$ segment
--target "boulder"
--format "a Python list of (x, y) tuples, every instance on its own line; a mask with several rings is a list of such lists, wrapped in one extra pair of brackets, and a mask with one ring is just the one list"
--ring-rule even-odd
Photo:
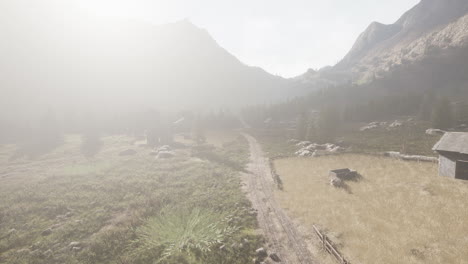
[(311, 144), (313, 144), (309, 141), (302, 141), (298, 143), (297, 142), (296, 146), (303, 147), (305, 147)]
[(157, 154), (156, 158), (159, 159), (166, 159), (173, 158), (175, 155), (176, 154), (170, 151), (161, 151)]
[(438, 129), (427, 129), (425, 133), (428, 135), (432, 135), (435, 136), (440, 135), (444, 135), (445, 133), (445, 131)]
[(391, 124), (388, 126), (391, 128), (395, 128), (403, 126), (403, 124), (397, 120), (396, 120)]
[(79, 242), (74, 241), (76, 242), (71, 242), (69, 245), (70, 248), (79, 247), (81, 246), (81, 243)]
[(262, 247), (263, 248), (259, 248), (255, 251), (257, 256), (261, 258), (267, 257), (268, 255), (266, 250)]
[(47, 229), (43, 231), (42, 231), (41, 235), (43, 236), (47, 236), (51, 234), (52, 233), (52, 229), (49, 228)]
[(156, 150), (159, 152), (164, 151), (169, 151), (173, 149), (168, 145), (164, 145), (160, 147)]
[(276, 253), (271, 253), (269, 256), (273, 261), (277, 262), (281, 262), (281, 260)]
[(119, 156), (129, 156), (137, 154), (137, 151), (136, 151), (132, 149), (126, 149), (128, 150), (121, 151), (119, 154)]

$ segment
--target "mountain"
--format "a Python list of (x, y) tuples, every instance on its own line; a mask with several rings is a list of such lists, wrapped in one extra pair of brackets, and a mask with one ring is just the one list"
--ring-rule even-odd
[(270, 74), (259, 68), (247, 66), (217, 44), (207, 31), (199, 28), (185, 20), (170, 24), (156, 26), (148, 23), (96, 17), (86, 11), (70, 5), (71, 1), (19, 1), (4, 1), (0, 3), (0, 33), (2, 37), (0, 44), (0, 83), (2, 94), (0, 101), (0, 113), (34, 112), (44, 108), (71, 108), (76, 110), (121, 111), (144, 107), (162, 109), (238, 107), (248, 104), (270, 103), (294, 94), (288, 80)]
[[(340, 62), (325, 73), (319, 74), (306, 74), (300, 78), (305, 81), (324, 79), (337, 84), (352, 81), (358, 84), (367, 83), (377, 80), (387, 79), (392, 85), (411, 86), (416, 89), (435, 85), (427, 82), (429, 74), (433, 80), (436, 75), (445, 80), (463, 79), (468, 67), (468, 62), (462, 62), (468, 52), (468, 0), (422, 0), (393, 24), (385, 25), (374, 21), (358, 38), (349, 52)], [(453, 76), (453, 71), (461, 72), (458, 76)], [(411, 72), (411, 76), (408, 76), (407, 72)]]

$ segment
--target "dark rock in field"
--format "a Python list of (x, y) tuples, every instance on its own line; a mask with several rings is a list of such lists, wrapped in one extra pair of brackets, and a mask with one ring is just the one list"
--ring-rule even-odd
[(128, 149), (128, 150), (123, 151), (119, 153), (119, 156), (128, 156), (137, 154), (137, 151), (136, 151), (132, 149)]
[(255, 251), (257, 256), (261, 258), (267, 257), (268, 256), (267, 252), (264, 248), (260, 248)]
[(47, 236), (51, 234), (52, 233), (52, 229), (50, 228), (47, 229), (43, 231), (42, 231), (41, 235), (43, 236)]
[(276, 253), (271, 253), (269, 256), (273, 261), (277, 262), (281, 262), (281, 260)]

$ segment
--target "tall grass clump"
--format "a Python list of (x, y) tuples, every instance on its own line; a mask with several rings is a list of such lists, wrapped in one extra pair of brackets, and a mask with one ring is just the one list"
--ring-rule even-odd
[(208, 209), (202, 208), (195, 208), (191, 209), (185, 208), (164, 208), (157, 216), (149, 218), (146, 223), (136, 230), (137, 238), (136, 242), (141, 252), (162, 251), (158, 263), (168, 260), (178, 258), (184, 256), (198, 260), (202, 260), (207, 257), (213, 248), (220, 245), (227, 239), (237, 232), (239, 228), (230, 224), (232, 220), (233, 216)]

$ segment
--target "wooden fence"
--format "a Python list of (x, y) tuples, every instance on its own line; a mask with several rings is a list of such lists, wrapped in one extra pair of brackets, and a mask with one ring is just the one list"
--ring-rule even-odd
[(337, 261), (341, 264), (350, 264), (350, 262), (345, 259), (342, 255), (336, 248), (331, 241), (326, 235), (321, 233), (318, 228), (314, 225), (313, 226), (314, 230), (316, 234), (322, 243), (324, 250), (326, 251), (333, 256), (334, 256)]

